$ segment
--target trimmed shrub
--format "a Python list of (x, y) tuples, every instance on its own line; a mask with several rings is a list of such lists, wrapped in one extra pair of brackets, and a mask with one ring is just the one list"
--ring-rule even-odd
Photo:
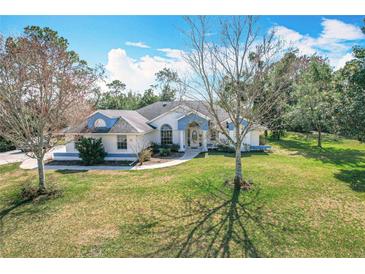
[(228, 145), (218, 144), (217, 147), (217, 151), (227, 153), (235, 153), (235, 151), (234, 147)]
[(161, 148), (166, 149), (170, 149), (170, 152), (178, 152), (180, 148), (179, 144), (164, 145), (160, 145), (156, 143), (152, 143), (151, 146), (153, 153), (154, 154), (160, 153), (160, 150)]
[(164, 148), (168, 148), (172, 151), (170, 152), (178, 152), (180, 147), (178, 144), (172, 144), (168, 145), (162, 145), (159, 147)]
[(142, 151), (138, 153), (138, 158), (140, 165), (144, 165), (142, 164), (146, 161), (149, 161), (151, 159), (152, 153), (152, 149), (150, 148), (146, 148), (142, 150), (140, 150)]
[(171, 144), (169, 148), (171, 149), (171, 152), (178, 152), (180, 148), (181, 147), (177, 144), (172, 144), (172, 146)]
[(169, 148), (160, 148), (159, 152), (160, 156), (169, 156), (171, 153), (171, 149)]
[(86, 138), (82, 137), (80, 140), (75, 143), (75, 148), (79, 151), (80, 157), (82, 161), (85, 165), (91, 165), (98, 164), (103, 162), (106, 155), (106, 153), (103, 146), (101, 138), (97, 139), (91, 138)]
[(153, 143), (152, 141), (151, 146), (151, 147), (153, 154), (155, 154), (159, 153), (160, 147), (161, 149), (161, 145), (160, 145), (156, 143)]

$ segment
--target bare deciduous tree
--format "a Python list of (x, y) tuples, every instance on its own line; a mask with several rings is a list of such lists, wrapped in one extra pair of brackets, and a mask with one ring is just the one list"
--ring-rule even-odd
[(75, 52), (68, 50), (68, 42), (51, 29), (33, 26), (26, 27), (22, 36), (18, 37), (10, 37), (0, 40), (0, 135), (13, 142), (16, 146), (28, 151), (29, 156), (37, 159), (39, 176), (39, 191), (43, 193), (46, 189), (43, 157), (56, 143), (61, 130), (68, 125), (79, 122), (84, 116), (89, 114), (89, 108), (86, 102), (88, 94), (99, 77), (96, 71), (87, 66), (86, 62), (82, 61)]
[[(281, 78), (284, 83), (276, 85), (274, 89), (266, 89), (265, 81), (273, 64), (278, 61), (281, 53), (281, 43), (276, 39), (273, 31), (260, 36), (257, 26), (257, 18), (252, 16), (233, 16), (219, 21), (219, 30), (209, 28), (208, 17), (191, 17), (185, 18), (190, 28), (186, 32), (191, 50), (185, 55), (185, 59), (193, 71), (188, 84), (188, 90), (184, 96), (204, 101), (208, 107), (218, 131), (225, 136), (229, 143), (235, 147), (235, 186), (239, 188), (243, 181), (243, 176), (241, 160), (241, 145), (247, 133), (262, 125), (267, 126), (268, 122), (267, 115), (271, 109), (281, 98), (281, 87), (285, 86), (285, 77)], [(220, 120), (219, 112), (222, 108), (227, 113), (234, 126), (234, 136), (230, 135), (224, 122)], [(210, 36), (212, 32), (217, 33), (219, 37)]]

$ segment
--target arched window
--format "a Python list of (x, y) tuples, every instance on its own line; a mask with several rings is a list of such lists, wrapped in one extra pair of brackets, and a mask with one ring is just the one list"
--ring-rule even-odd
[(106, 127), (106, 124), (104, 120), (102, 119), (97, 119), (94, 124), (95, 129), (96, 128), (99, 128)]
[(166, 124), (161, 127), (161, 145), (171, 145), (173, 143), (172, 138), (172, 127)]

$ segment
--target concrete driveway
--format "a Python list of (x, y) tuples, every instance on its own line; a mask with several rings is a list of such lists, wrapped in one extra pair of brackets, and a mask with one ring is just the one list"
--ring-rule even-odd
[(27, 159), (30, 158), (24, 154), (26, 153), (19, 151), (21, 150), (11, 150), (13, 151), (4, 152), (0, 153), (0, 165), (8, 164), (9, 163), (22, 162)]
[[(35, 159), (28, 157), (25, 153), (20, 151), (21, 150), (15, 150), (11, 151), (0, 153), (0, 165), (1, 165), (18, 162), (22, 162), (22, 163), (19, 168), (28, 169), (33, 169), (37, 168), (37, 162)], [(55, 147), (45, 155), (45, 160), (48, 160), (52, 158), (53, 154), (53, 152), (65, 152), (65, 147), (64, 145), (60, 145)]]
[[(27, 157), (22, 163), (20, 166), (20, 168), (25, 169), (34, 169), (38, 167), (37, 160), (29, 157)], [(65, 145), (58, 145), (53, 148), (47, 153), (46, 153), (44, 157), (44, 162), (53, 158), (53, 153), (56, 152), (66, 152), (66, 150)]]

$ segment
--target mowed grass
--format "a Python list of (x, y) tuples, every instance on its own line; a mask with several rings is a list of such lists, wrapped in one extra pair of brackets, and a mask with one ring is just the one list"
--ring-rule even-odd
[(273, 153), (248, 153), (243, 156), (244, 177), (254, 182), (254, 188), (248, 192), (235, 192), (224, 181), (232, 178), (234, 170), (234, 156), (229, 154), (209, 153), (179, 166), (163, 169), (140, 171), (104, 171), (68, 172), (46, 171), (49, 184), (63, 190), (62, 196), (47, 200), (24, 203), (19, 203), (19, 190), (25, 184), (37, 184), (37, 171), (23, 171), (15, 164), (0, 166), (0, 257), (215, 257), (219, 256), (232, 257), (365, 257), (365, 145), (354, 140), (342, 139), (337, 140), (330, 136), (325, 137), (323, 149), (315, 148), (315, 138), (299, 134), (291, 134), (280, 141), (271, 141)]

